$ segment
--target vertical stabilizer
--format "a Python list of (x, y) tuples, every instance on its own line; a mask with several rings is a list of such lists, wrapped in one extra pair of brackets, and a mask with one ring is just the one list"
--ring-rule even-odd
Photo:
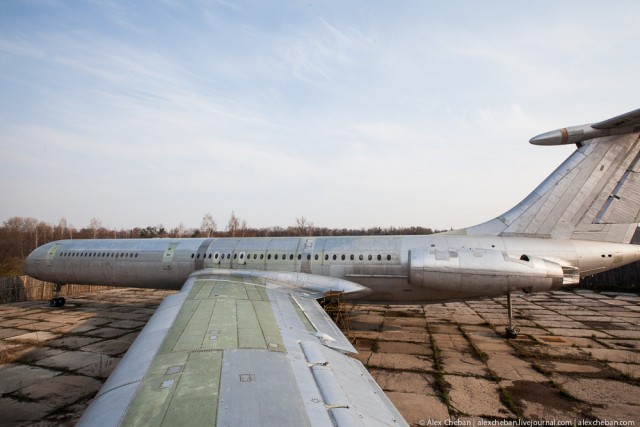
[(608, 126), (606, 130), (601, 130), (598, 125), (609, 122), (614, 119), (590, 125), (579, 126), (546, 133), (532, 139), (532, 143), (540, 145), (564, 144), (568, 142), (578, 144), (578, 149), (566, 160), (525, 199), (506, 213), (485, 223), (460, 231), (469, 235), (493, 235), (585, 240), (625, 243), (630, 242), (640, 221), (640, 133), (638, 127), (638, 110), (617, 117), (617, 119), (629, 117), (620, 127)]

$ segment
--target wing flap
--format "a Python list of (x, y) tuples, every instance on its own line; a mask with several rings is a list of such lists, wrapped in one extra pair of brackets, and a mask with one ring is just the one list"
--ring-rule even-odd
[(353, 346), (327, 314), (315, 299), (305, 298), (292, 295), (292, 298), (312, 325), (316, 332), (316, 336), (327, 346), (341, 351), (347, 353), (358, 353)]
[(78, 425), (180, 425), (294, 425), (298, 426), (407, 425), (361, 364), (343, 353), (356, 351), (315, 300), (308, 298), (312, 291), (321, 291), (311, 277), (304, 277), (303, 291), (295, 292), (295, 279), (284, 284), (272, 277), (260, 277), (259, 272), (243, 273), (208, 270), (191, 274), (180, 293), (168, 298), (163, 302), (83, 416)]

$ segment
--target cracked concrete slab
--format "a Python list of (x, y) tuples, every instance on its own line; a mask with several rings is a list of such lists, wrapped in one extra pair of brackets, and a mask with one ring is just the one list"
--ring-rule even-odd
[(574, 397), (585, 402), (598, 405), (613, 405), (617, 404), (634, 405), (638, 406), (640, 416), (640, 395), (638, 387), (622, 381), (594, 378), (577, 378), (559, 374), (553, 374), (551, 378), (553, 382), (565, 390)]
[(50, 370), (33, 366), (10, 363), (0, 368), (0, 377), (2, 380), (0, 383), (0, 394), (10, 393), (33, 384), (38, 384), (46, 380), (55, 376), (60, 375), (60, 372)]
[(446, 405), (441, 400), (434, 396), (430, 395), (412, 393), (394, 392), (392, 391), (387, 393), (388, 397), (404, 417), (406, 421), (413, 425), (427, 425), (426, 423), (430, 421), (439, 421), (444, 423), (451, 419)]
[(21, 395), (31, 400), (44, 401), (57, 408), (62, 406), (66, 406), (75, 402), (80, 398), (96, 394), (102, 383), (94, 378), (80, 375), (60, 375), (38, 384), (33, 384), (20, 390)]
[(378, 384), (385, 390), (397, 392), (420, 394), (437, 395), (434, 389), (434, 379), (432, 374), (426, 373), (411, 372), (405, 371), (391, 371), (379, 369), (371, 369), (370, 372)]
[(430, 370), (432, 363), (430, 359), (426, 357), (409, 354), (391, 353), (372, 353), (368, 360), (368, 366), (381, 368), (401, 370), (422, 371), (426, 372)]
[(500, 399), (499, 387), (495, 382), (481, 378), (445, 375), (444, 379), (450, 386), (449, 396), (451, 408), (457, 412), (467, 415), (474, 416), (504, 418), (510, 418), (514, 416), (504, 405)]

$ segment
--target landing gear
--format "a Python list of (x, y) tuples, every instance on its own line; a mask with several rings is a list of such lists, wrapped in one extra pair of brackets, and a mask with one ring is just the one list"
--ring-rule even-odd
[(49, 303), (50, 307), (61, 307), (65, 305), (66, 301), (64, 297), (60, 297), (56, 298), (52, 298)]
[(507, 339), (513, 339), (517, 338), (517, 334), (520, 332), (519, 328), (513, 326), (513, 316), (512, 309), (511, 294), (509, 291), (507, 294), (508, 317), (508, 326), (505, 330)]
[(60, 297), (59, 294), (64, 284), (53, 284), (54, 296), (55, 297), (50, 300), (49, 305), (51, 307), (61, 307), (65, 305), (66, 301), (64, 297)]

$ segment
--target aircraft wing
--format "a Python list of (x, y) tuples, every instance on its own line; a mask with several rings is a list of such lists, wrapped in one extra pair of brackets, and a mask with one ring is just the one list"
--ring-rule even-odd
[(229, 270), (202, 270), (191, 275), (180, 292), (165, 299), (85, 412), (78, 425), (210, 425), (229, 426), (252, 425), (305, 426), (387, 426), (408, 425), (362, 364), (347, 354), (357, 352), (315, 299), (328, 289), (360, 292), (367, 289), (354, 283), (307, 274)]

